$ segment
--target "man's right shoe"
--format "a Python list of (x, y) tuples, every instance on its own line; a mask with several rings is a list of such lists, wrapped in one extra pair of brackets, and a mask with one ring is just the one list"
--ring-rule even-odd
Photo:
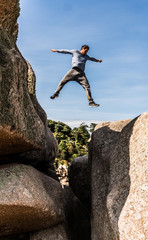
[(54, 94), (49, 98), (53, 99), (57, 98), (59, 95), (58, 94)]
[(97, 104), (94, 102), (90, 102), (89, 105), (89, 107), (99, 107), (100, 105), (101, 104)]

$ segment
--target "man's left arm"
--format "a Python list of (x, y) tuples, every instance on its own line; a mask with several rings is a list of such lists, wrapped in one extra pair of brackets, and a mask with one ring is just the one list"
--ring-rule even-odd
[(88, 56), (88, 60), (90, 60), (96, 62), (100, 62), (101, 64), (102, 60), (100, 59), (98, 59), (91, 57)]

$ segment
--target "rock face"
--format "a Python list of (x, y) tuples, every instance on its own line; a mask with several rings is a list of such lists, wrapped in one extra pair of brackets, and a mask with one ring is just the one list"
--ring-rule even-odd
[(53, 164), (57, 150), (57, 144), (51, 132), (47, 126), (47, 117), (37, 100), (35, 92), (35, 87), (36, 81), (35, 74), (28, 61), (24, 59), (17, 47), (16, 42), (18, 30), (17, 19), (19, 15), (19, 1), (8, 0), (8, 1), (1, 0), (0, 3), (0, 93), (0, 191), (0, 239), (5, 240), (23, 239), (24, 240), (35, 239), (84, 240), (90, 239), (90, 228), (89, 215), (82, 204), (70, 190), (63, 190), (59, 182), (55, 180), (57, 176), (54, 170)]
[[(35, 149), (39, 149), (43, 152), (46, 146), (55, 150), (52, 134), (47, 131), (47, 124), (45, 123), (46, 115), (44, 111), (37, 102), (35, 94), (35, 76), (28, 62), (23, 58), (16, 45), (17, 34), (18, 30), (17, 23), (17, 18), (19, 15), (19, 1), (14, 1), (10, 0), (6, 1), (0, 0), (0, 13), (1, 17), (0, 28), (0, 108), (1, 112), (0, 117), (0, 154), (1, 156), (14, 154), (29, 151)], [(51, 142), (51, 146), (49, 146), (49, 138), (52, 138)]]
[(48, 167), (53, 168), (53, 163), (58, 149), (57, 142), (54, 137), (47, 125), (47, 116), (45, 112), (39, 104), (35, 94), (35, 87), (36, 79), (35, 74), (30, 64), (26, 61), (27, 62), (28, 70), (28, 90), (30, 95), (31, 103), (33, 103), (34, 108), (39, 117), (42, 121), (44, 128), (44, 142), (43, 146), (41, 150), (34, 150), (26, 152), (22, 154), (18, 155), (18, 159), (23, 163), (30, 164), (33, 166), (34, 166), (43, 171), (46, 171), (44, 170), (45, 168), (47, 169)]
[(64, 227), (61, 223), (61, 225), (56, 226), (52, 228), (31, 234), (30, 239), (31, 240), (42, 240), (40, 239), (45, 240), (68, 240), (67, 233), (65, 231), (65, 225)]
[[(27, 65), (25, 61), (15, 46), (10, 43), (7, 39), (0, 39), (0, 56), (5, 55), (4, 63), (1, 63), (0, 74), (0, 81), (1, 85), (0, 94), (0, 104), (1, 108), (0, 123), (0, 154), (2, 155), (14, 153), (14, 151), (21, 152), (28, 150), (35, 149), (40, 149), (43, 147), (45, 134), (44, 131), (44, 126), (42, 121), (37, 114), (35, 110), (28, 91), (27, 82)], [(0, 35), (2, 37), (3, 31)]]
[(93, 240), (107, 239), (112, 240), (110, 224), (108, 220), (108, 216), (106, 206), (106, 198), (108, 189), (109, 179), (109, 170), (110, 167), (109, 162), (109, 158), (108, 156), (115, 140), (118, 136), (123, 127), (131, 120), (124, 120), (126, 121), (105, 122), (97, 125), (94, 132), (93, 132), (89, 150), (90, 154), (89, 159), (89, 163), (91, 171), (91, 197), (92, 201), (91, 201), (92, 235)]
[(92, 200), (91, 204), (92, 238), (94, 240), (119, 240), (146, 239), (146, 216), (145, 212), (146, 206), (146, 165), (148, 149), (148, 112), (130, 122), (129, 120), (110, 123), (103, 123), (103, 125), (97, 126), (97, 130), (93, 133), (91, 142), (90, 151), (91, 177), (91, 194)]
[(61, 186), (58, 182), (34, 169), (33, 167), (19, 164), (9, 165), (1, 166), (0, 173), (0, 232), (0, 236), (9, 235), (20, 233), (31, 232), (51, 227), (65, 221), (64, 207), (63, 200), (63, 192)]
[(70, 187), (65, 187), (64, 190), (64, 203), (65, 207), (66, 223), (68, 233), (69, 237), (70, 240), (90, 240), (91, 238), (91, 231), (90, 220), (90, 216), (89, 212), (81, 202), (76, 196), (73, 192)]
[[(39, 172), (30, 166), (20, 165), (10, 165), (13, 163), (22, 163), (33, 166), (44, 172), (48, 175), (52, 175), (56, 178), (53, 165), (57, 149), (57, 145), (52, 133), (47, 126), (47, 117), (45, 112), (41, 107), (37, 100), (35, 93), (35, 88), (36, 80), (34, 72), (29, 63), (23, 58), (16, 45), (17, 34), (18, 32), (17, 18), (19, 15), (19, 1), (8, 0), (8, 1), (1, 0), (0, 5), (0, 92), (0, 166), (0, 239), (29, 239), (28, 235), (30, 231), (37, 231), (45, 229), (63, 222), (65, 217), (64, 210), (63, 196), (62, 189), (59, 183), (51, 178)], [(1, 164), (9, 164), (4, 166)]]
[(0, 28), (1, 28), (5, 31), (10, 40), (15, 43), (17, 38), (18, 30), (17, 17), (18, 19), (20, 9), (19, 6), (19, 0), (15, 0), (15, 1), (10, 0), (4, 1), (6, 0), (1, 0), (0, 3), (0, 17), (1, 15)]
[(148, 111), (132, 121), (123, 129), (117, 142), (111, 154), (110, 159), (110, 182), (108, 191), (107, 202), (107, 207), (110, 221), (115, 237), (122, 240), (129, 239), (135, 239), (144, 240), (148, 238), (147, 218), (146, 211), (148, 206), (147, 202), (148, 180), (148, 173), (147, 175), (148, 167)]
[(90, 179), (88, 163), (88, 157), (86, 154), (85, 156), (79, 157), (74, 159), (69, 167), (69, 185), (75, 194), (78, 198), (84, 205), (86, 208), (90, 210)]

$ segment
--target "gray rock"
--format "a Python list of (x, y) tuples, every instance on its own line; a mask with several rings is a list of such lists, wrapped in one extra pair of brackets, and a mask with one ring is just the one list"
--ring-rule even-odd
[(35, 91), (35, 86), (36, 80), (34, 72), (28, 62), (23, 58), (16, 45), (17, 34), (18, 32), (17, 18), (19, 15), (19, 1), (15, 1), (10, 0), (6, 1), (0, 1), (0, 13), (1, 17), (0, 28), (0, 112), (1, 110), (0, 119), (0, 161), (10, 162), (14, 154), (16, 159), (17, 153), (30, 152), (30, 156), (24, 157), (22, 158), (30, 160), (30, 164), (35, 165), (41, 162), (47, 162), (44, 164), (52, 165), (56, 154), (57, 145), (51, 132), (47, 126), (47, 117), (45, 112), (41, 107), (36, 98)]
[(115, 143), (122, 129), (130, 120), (126, 120), (122, 121), (108, 122), (102, 123), (97, 125), (92, 135), (89, 150), (89, 166), (91, 178), (91, 224), (92, 222), (91, 230), (92, 240), (113, 240), (112, 234), (112, 230), (110, 226), (110, 222), (108, 218), (106, 203), (107, 194), (110, 174), (109, 155), (113, 146)]
[(66, 224), (68, 232), (68, 236), (70, 236), (70, 240), (89, 240), (91, 239), (91, 235), (90, 218), (89, 212), (84, 206), (81, 202), (76, 196), (73, 192), (70, 187), (65, 186), (64, 191), (64, 200), (66, 220)]
[(147, 175), (148, 167), (148, 112), (143, 113), (143, 114), (132, 121), (126, 126), (123, 129), (111, 153), (110, 158), (110, 179), (108, 192), (107, 199), (107, 209), (111, 226), (113, 230), (114, 239), (126, 240), (125, 239), (131, 240), (133, 239), (144, 240), (148, 239), (147, 217), (147, 213), (146, 209), (148, 208), (147, 198), (148, 188), (148, 173)]
[(90, 182), (88, 162), (88, 156), (86, 155), (74, 159), (71, 163), (69, 167), (69, 185), (79, 200), (83, 203), (86, 208), (90, 210)]
[(17, 39), (18, 32), (18, 28), (17, 19), (19, 15), (20, 8), (19, 4), (19, 0), (15, 0), (15, 1), (10, 0), (4, 1), (6, 0), (1, 0), (0, 3), (0, 13), (1, 19), (0, 24), (0, 28), (3, 28), (5, 31), (7, 36), (9, 37), (10, 41), (15, 43)]
[(148, 238), (148, 234), (146, 224), (147, 219), (146, 214), (147, 202), (146, 204), (147, 186), (148, 179), (146, 173), (147, 169), (148, 151), (148, 111), (128, 123), (128, 121), (124, 128), (124, 123), (120, 125), (120, 122), (113, 122), (114, 128), (113, 130), (109, 125), (105, 126), (105, 124), (100, 128), (97, 129), (92, 136), (90, 160), (91, 166), (91, 177), (92, 207), (92, 240), (130, 240), (137, 239), (144, 240)]
[(68, 235), (67, 237), (66, 229), (64, 224), (60, 224), (58, 225), (45, 230), (31, 234), (30, 236), (30, 240), (69, 240)]
[(43, 149), (45, 140), (44, 142), (45, 134), (44, 125), (42, 121), (36, 112), (28, 91), (27, 80), (27, 65), (25, 61), (22, 57), (16, 46), (11, 45), (8, 39), (1, 39), (4, 34), (0, 28), (1, 33), (0, 36), (0, 51), (1, 59), (3, 54), (5, 55), (5, 63), (1, 64), (0, 71), (0, 80), (1, 84), (0, 93), (0, 107), (1, 111), (0, 118), (0, 155), (4, 155), (13, 153), (22, 152), (33, 149)]
[(8, 236), (4, 236), (2, 237), (1, 235), (0, 239), (3, 240), (30, 240), (30, 235), (29, 237), (30, 234), (29, 233), (25, 233), (25, 234), (14, 235)]
[(42, 230), (58, 224), (61, 222), (65, 221), (63, 193), (61, 186), (58, 182), (34, 169), (33, 167), (19, 164), (12, 165), (1, 166), (0, 171), (0, 232), (0, 236), (8, 235), (12, 235), (20, 233), (30, 232)]

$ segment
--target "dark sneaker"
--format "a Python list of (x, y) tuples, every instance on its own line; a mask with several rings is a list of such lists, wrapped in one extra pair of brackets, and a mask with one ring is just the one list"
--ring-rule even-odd
[(58, 94), (54, 94), (49, 98), (53, 99), (57, 98), (59, 95)]
[(94, 102), (90, 102), (89, 105), (89, 107), (99, 107), (100, 105), (101, 104), (97, 104)]

